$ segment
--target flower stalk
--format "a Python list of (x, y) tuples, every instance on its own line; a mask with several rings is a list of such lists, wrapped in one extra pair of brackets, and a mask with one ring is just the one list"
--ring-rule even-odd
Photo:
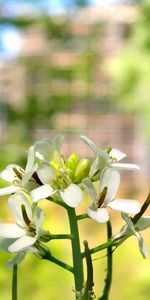
[(139, 219), (140, 219), (147, 209), (150, 204), (150, 192), (149, 192), (147, 197), (141, 208), (140, 212), (138, 213), (132, 218), (131, 219), (134, 225), (135, 224), (136, 224)]
[[(105, 284), (103, 292), (103, 295), (99, 298), (97, 299), (100, 300), (108, 300), (110, 290), (111, 286), (112, 278), (112, 260), (113, 262), (112, 257), (113, 252), (112, 250), (112, 246), (111, 246), (107, 248), (107, 272), (105, 280)], [(108, 221), (107, 224), (107, 234), (108, 240), (111, 238), (112, 234), (112, 227), (110, 221)]]
[(69, 221), (71, 234), (73, 237), (71, 241), (72, 247), (72, 253), (74, 273), (75, 289), (76, 291), (80, 291), (82, 288), (83, 283), (84, 281), (83, 268), (83, 264), (81, 252), (80, 246), (79, 233), (76, 214), (74, 208), (68, 207), (67, 209)]
[(17, 300), (17, 268), (18, 270), (17, 264), (14, 264), (13, 267), (12, 283), (12, 300)]

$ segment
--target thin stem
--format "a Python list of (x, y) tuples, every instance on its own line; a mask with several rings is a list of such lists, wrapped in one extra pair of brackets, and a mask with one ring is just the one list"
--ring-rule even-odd
[(17, 300), (17, 264), (15, 264), (13, 265), (13, 269), (12, 284), (12, 300)]
[[(112, 249), (112, 247), (108, 247), (107, 250), (107, 272), (105, 280), (105, 284), (103, 292), (103, 295), (99, 298), (97, 299), (100, 300), (108, 300), (110, 290), (112, 279), (112, 252), (113, 254)], [(108, 240), (111, 238), (112, 234), (112, 229), (110, 221), (108, 221), (107, 224), (107, 234)]]
[(50, 261), (67, 270), (71, 272), (72, 274), (73, 272), (73, 267), (67, 264), (53, 256), (50, 251), (48, 247), (41, 243), (37, 242), (36, 243), (36, 247), (39, 251), (42, 258), (43, 259)]
[(94, 296), (93, 289), (94, 284), (93, 279), (93, 267), (91, 255), (89, 251), (88, 243), (86, 240), (82, 243), (84, 243), (85, 252), (85, 256), (87, 269), (87, 279), (85, 285), (84, 283), (85, 287), (85, 291), (84, 294), (82, 298), (82, 300), (89, 300), (93, 299), (93, 294)]
[(66, 209), (68, 209), (68, 206), (62, 201), (58, 199), (57, 200), (55, 196), (55, 198), (49, 197), (48, 200), (56, 204), (65, 208)]
[[(114, 244), (115, 246), (115, 242), (113, 240), (109, 240), (109, 241), (98, 246), (93, 248), (89, 249), (89, 253), (92, 254), (93, 254), (102, 250), (112, 247)], [(85, 252), (82, 253), (82, 258), (86, 257), (85, 256)]]
[(61, 240), (62, 239), (69, 239), (70, 240), (74, 237), (70, 234), (51, 234), (50, 237), (51, 240), (56, 239), (54, 240), (59, 239)]
[(63, 262), (55, 257), (49, 253), (47, 252), (45, 256), (43, 256), (43, 259), (45, 259), (56, 264), (64, 269), (65, 269), (71, 272), (72, 274), (73, 272), (73, 267)]
[(132, 220), (133, 224), (136, 224), (138, 220), (139, 220), (146, 210), (150, 204), (150, 191), (146, 199), (141, 208), (140, 212), (135, 215), (131, 220)]
[(83, 284), (84, 280), (83, 271), (83, 264), (80, 247), (79, 233), (78, 229), (77, 220), (76, 216), (75, 209), (70, 207), (67, 207), (67, 210), (69, 219), (71, 235), (73, 236), (72, 241), (71, 239), (72, 249), (73, 267), (74, 271), (75, 289), (77, 291), (81, 291)]
[(77, 216), (77, 220), (81, 220), (84, 219), (89, 218), (88, 214), (82, 214)]

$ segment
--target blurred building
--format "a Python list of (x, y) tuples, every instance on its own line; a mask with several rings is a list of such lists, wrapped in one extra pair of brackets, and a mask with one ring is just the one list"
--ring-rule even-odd
[[(111, 88), (111, 80), (108, 74), (107, 66), (109, 60), (114, 56), (118, 55), (119, 51), (126, 45), (128, 36), (132, 25), (138, 13), (137, 8), (133, 6), (121, 5), (115, 6), (103, 9), (85, 8), (78, 11), (70, 17), (60, 16), (47, 18), (40, 20), (36, 23), (21, 30), (21, 50), (18, 58), (9, 62), (1, 62), (0, 69), (0, 81), (1, 101), (9, 104), (21, 110), (25, 107), (27, 96), (35, 96), (41, 107), (41, 114), (38, 119), (42, 121), (34, 133), (34, 138), (40, 138), (46, 136), (52, 136), (57, 132), (66, 132), (68, 136), (68, 142), (64, 150), (65, 152), (77, 150), (82, 154), (87, 155), (91, 155), (75, 138), (77, 133), (82, 133), (87, 135), (101, 147), (109, 146), (113, 146), (120, 149), (128, 154), (128, 160), (132, 162), (136, 157), (136, 163), (143, 166), (142, 173), (144, 180), (149, 177), (149, 165), (144, 162), (148, 152), (147, 147), (139, 128), (137, 119), (133, 116), (128, 117), (121, 115), (117, 107), (112, 104), (110, 92)], [(51, 115), (53, 124), (53, 130), (46, 129), (42, 122), (44, 117), (42, 115), (43, 109), (51, 111)], [(126, 174), (132, 190), (133, 182), (138, 186), (138, 177), (133, 174)], [(1, 125), (3, 121), (1, 118)]]
[[(117, 54), (126, 43), (126, 39), (130, 26), (137, 14), (137, 9), (133, 6), (118, 5), (120, 6), (111, 6), (106, 9), (85, 8), (76, 12), (76, 15), (71, 18), (66, 18), (61, 16), (53, 17), (54, 25), (61, 24), (66, 26), (68, 38), (63, 40), (58, 34), (53, 34), (52, 38), (48, 38), (43, 29), (43, 25), (40, 21), (33, 25), (21, 30), (21, 45), (20, 54), (17, 60), (10, 62), (3, 62), (3, 58), (1, 59), (0, 74), (1, 89), (6, 102), (7, 101), (13, 105), (24, 105), (23, 99), (25, 99), (27, 94), (36, 93), (41, 96), (41, 101), (47, 95), (58, 92), (63, 93), (65, 91), (73, 94), (76, 99), (89, 96), (93, 98), (97, 98), (98, 102), (104, 96), (108, 96), (109, 92), (109, 79), (107, 71), (107, 62), (110, 57)], [(52, 77), (45, 78), (44, 70), (51, 72)]]

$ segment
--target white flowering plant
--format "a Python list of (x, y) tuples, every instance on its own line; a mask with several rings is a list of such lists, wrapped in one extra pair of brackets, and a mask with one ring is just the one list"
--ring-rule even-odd
[[(7, 195), (8, 201), (8, 207), (14, 219), (14, 223), (0, 223), (0, 248), (13, 254), (12, 258), (7, 263), (12, 270), (12, 300), (17, 300), (17, 270), (19, 265), (28, 253), (36, 255), (39, 259), (43, 259), (56, 264), (67, 271), (71, 272), (74, 278), (74, 298), (80, 300), (89, 300), (93, 299), (104, 300), (108, 300), (112, 279), (112, 258), (114, 250), (118, 247), (128, 238), (133, 235), (137, 238), (139, 249), (143, 257), (147, 258), (147, 249), (140, 231), (150, 227), (150, 216), (145, 216), (144, 214), (150, 202), (150, 195), (148, 194), (147, 198), (143, 204), (134, 199), (118, 199), (116, 196), (120, 183), (120, 170), (124, 170), (139, 171), (139, 166), (135, 164), (119, 162), (126, 156), (123, 152), (113, 148), (99, 149), (87, 136), (80, 136), (80, 138), (94, 153), (94, 158), (80, 158), (78, 154), (74, 152), (68, 157), (64, 157), (61, 152), (61, 146), (65, 137), (58, 135), (53, 140), (43, 139), (37, 142), (29, 148), (26, 167), (23, 168), (16, 164), (9, 164), (0, 174), (0, 178), (9, 183), (8, 186), (0, 189), (0, 196)], [(67, 212), (70, 228), (70, 233), (59, 234), (53, 234), (48, 230), (41, 228), (45, 218), (44, 210), (39, 207), (39, 202), (46, 198), (50, 207), (52, 202), (56, 205), (63, 207)], [(98, 222), (100, 227), (102, 223), (106, 223), (107, 229), (107, 238), (106, 242), (91, 249), (87, 240), (83, 240), (84, 251), (81, 251), (81, 241), (78, 223), (84, 219), (91, 219), (91, 222)], [(102, 295), (96, 296), (94, 292), (93, 265), (92, 255), (105, 249), (107, 252), (107, 272)], [(51, 252), (50, 246), (48, 242), (55, 239), (60, 240), (70, 240), (72, 253), (72, 266), (54, 256)], [(118, 233), (112, 235), (112, 228), (111, 211), (121, 214), (124, 224)], [(81, 206), (85, 208), (82, 214), (77, 214), (76, 209), (83, 201), (86, 204)], [(88, 208), (85, 200), (86, 196), (91, 200), (90, 204)], [(85, 259), (86, 268), (83, 268), (83, 263)]]

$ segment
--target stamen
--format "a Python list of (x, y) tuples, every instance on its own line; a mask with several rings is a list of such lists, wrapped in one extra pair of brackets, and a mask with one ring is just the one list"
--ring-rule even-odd
[(105, 150), (108, 154), (109, 155), (112, 149), (111, 147), (107, 147), (109, 148), (105, 148), (107, 149)]
[(13, 170), (17, 177), (21, 180), (22, 180), (22, 173), (19, 171), (14, 167)]
[(32, 175), (33, 178), (36, 182), (37, 183), (40, 185), (43, 185), (39, 177), (38, 176), (37, 172), (34, 172)]
[(28, 217), (24, 203), (23, 205), (22, 203), (21, 208), (23, 219), (26, 225), (30, 228), (31, 224), (31, 222), (29, 218)]
[(97, 200), (97, 206), (99, 209), (102, 205), (105, 199), (107, 192), (108, 188), (106, 187), (105, 186), (102, 192), (101, 192)]

